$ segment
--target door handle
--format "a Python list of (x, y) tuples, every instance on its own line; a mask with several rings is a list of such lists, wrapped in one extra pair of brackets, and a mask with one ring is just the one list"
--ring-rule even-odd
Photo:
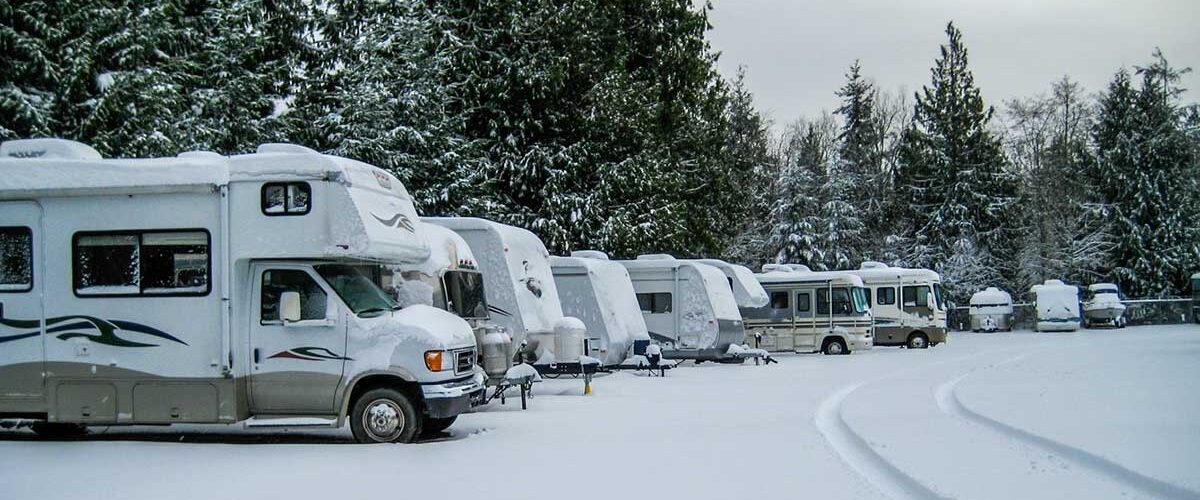
[(259, 348), (254, 348), (253, 351), (253, 362), (257, 364), (260, 360), (260, 352)]

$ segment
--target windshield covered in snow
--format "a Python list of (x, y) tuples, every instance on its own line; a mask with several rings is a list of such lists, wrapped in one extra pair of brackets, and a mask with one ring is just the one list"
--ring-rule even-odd
[(356, 315), (364, 317), (376, 316), (388, 311), (399, 309), (397, 303), (388, 296), (382, 289), (354, 267), (341, 264), (322, 264), (314, 267), (352, 311)]
[(483, 276), (480, 272), (471, 270), (451, 270), (444, 273), (443, 282), (445, 287), (446, 309), (462, 318), (473, 319), (485, 319), (489, 317), (486, 300)]

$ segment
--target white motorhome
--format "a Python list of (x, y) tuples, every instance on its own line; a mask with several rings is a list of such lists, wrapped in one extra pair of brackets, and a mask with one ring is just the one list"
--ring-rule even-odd
[(1079, 329), (1081, 322), (1081, 313), (1078, 287), (1066, 284), (1060, 280), (1050, 279), (1039, 285), (1034, 285), (1031, 290), (1035, 298), (1036, 317), (1035, 331), (1075, 331)]
[(767, 351), (820, 352), (827, 354), (843, 354), (873, 348), (873, 323), (866, 297), (867, 291), (861, 279), (856, 276), (838, 272), (797, 272), (785, 267), (767, 265), (764, 273), (753, 275), (761, 283), (769, 297), (769, 302), (761, 307), (741, 308), (748, 336), (757, 339), (750, 344)]
[(641, 255), (635, 260), (617, 261), (628, 270), (651, 340), (661, 346), (664, 359), (692, 359), (700, 361), (738, 359), (737, 354), (730, 354), (730, 345), (741, 345), (746, 337), (735, 299), (724, 274), (718, 269), (702, 263), (676, 259), (668, 255)]
[(716, 259), (696, 259), (693, 261), (715, 267), (725, 274), (738, 306), (744, 308), (755, 308), (765, 306), (769, 300), (766, 291), (756, 278), (754, 273), (748, 268)]
[(995, 287), (989, 287), (973, 294), (969, 301), (969, 315), (970, 327), (973, 332), (979, 332), (1012, 331), (1013, 308), (1011, 295), (1007, 292)]
[(840, 271), (859, 276), (871, 293), (867, 297), (875, 322), (875, 346), (901, 345), (911, 348), (925, 348), (947, 342), (947, 309), (941, 287), (940, 275), (932, 270), (893, 267), (877, 262), (863, 262), (859, 270)]
[(650, 342), (647, 326), (641, 313), (629, 274), (625, 267), (610, 260), (606, 254), (596, 251), (574, 251), (569, 257), (551, 256), (552, 271), (564, 313), (579, 318), (584, 322), (588, 335), (588, 355), (601, 361), (604, 366), (620, 365), (629, 356), (635, 354), (643, 355)]
[(579, 319), (564, 316), (556, 284), (551, 270), (549, 254), (541, 240), (534, 234), (527, 230), (483, 219), (463, 217), (424, 217), (421, 221), (450, 229), (466, 241), (477, 259), (483, 275), (488, 307), (493, 321), (504, 327), (512, 337), (520, 362), (528, 362), (542, 369), (547, 365), (578, 364), (583, 351), (585, 332), (578, 332)]
[(0, 244), (5, 272), (0, 308), (0, 418), (39, 419), (35, 430), (46, 433), (76, 431), (87, 425), (318, 421), (339, 428), (348, 418), (354, 435), (361, 442), (413, 441), (422, 431), (447, 427), (484, 389), (484, 376), (476, 368), (474, 342), (469, 325), (454, 315), (425, 305), (396, 309), (394, 301), (353, 267), (367, 261), (416, 262), (428, 258), (429, 247), (414, 226), (415, 210), (401, 182), (377, 167), (292, 145), (264, 144), (255, 153), (228, 157), (200, 152), (155, 159), (104, 159), (88, 146), (63, 140), (42, 139), (4, 142), (0, 147)]

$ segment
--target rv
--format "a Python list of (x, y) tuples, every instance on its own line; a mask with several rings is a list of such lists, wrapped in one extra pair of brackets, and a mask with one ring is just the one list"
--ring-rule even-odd
[(969, 302), (969, 310), (970, 328), (974, 332), (1012, 331), (1013, 309), (1011, 294), (995, 287), (989, 287), (972, 295)]
[(38, 419), (33, 430), (45, 433), (77, 432), (87, 425), (318, 421), (339, 428), (347, 419), (358, 442), (412, 442), (422, 431), (446, 427), (482, 393), (485, 379), (475, 366), (475, 343), (468, 324), (454, 315), (425, 305), (400, 309), (383, 291), (354, 268), (366, 261), (421, 261), (429, 256), (428, 246), (413, 224), (416, 214), (401, 181), (376, 167), (292, 145), (262, 144), (256, 153), (229, 157), (200, 152), (159, 159), (106, 160), (89, 147), (62, 139), (8, 141), (0, 145), (0, 243), (5, 271), (0, 310), (0, 418)]
[(510, 333), (516, 352), (516, 362), (527, 362), (542, 370), (551, 365), (579, 364), (583, 351), (585, 333), (578, 318), (564, 316), (556, 284), (551, 270), (549, 254), (541, 240), (530, 231), (478, 218), (440, 217), (425, 217), (422, 222), (442, 226), (455, 232), (469, 245), (483, 274), (487, 303), (493, 321)]
[(644, 355), (650, 340), (646, 324), (642, 316), (628, 271), (621, 265), (608, 259), (606, 253), (595, 251), (574, 251), (569, 257), (551, 256), (552, 271), (564, 313), (580, 318), (584, 323), (589, 337), (586, 352), (605, 366), (619, 365), (631, 354)]
[(1126, 306), (1121, 302), (1124, 298), (1121, 294), (1117, 285), (1110, 283), (1096, 283), (1088, 286), (1085, 292), (1086, 296), (1082, 304), (1083, 316), (1082, 314), (1083, 327), (1090, 328), (1099, 325), (1107, 325), (1122, 329), (1126, 324), (1125, 314)]
[(469, 246), (458, 234), (444, 227), (417, 221), (417, 225), (430, 245), (430, 258), (418, 263), (373, 264), (363, 266), (362, 272), (381, 285), (401, 306), (417, 304), (430, 305), (447, 311), (467, 321), (475, 334), (478, 363), (488, 376), (489, 386), (501, 385), (513, 363), (512, 359), (514, 355), (511, 335), (501, 326), (492, 321), (487, 301), (483, 275)]
[(766, 292), (751, 270), (743, 266), (728, 263), (724, 261), (715, 259), (697, 259), (692, 261), (715, 267), (724, 273), (739, 307), (758, 308), (766, 305), (769, 299)]
[(1081, 321), (1079, 294), (1078, 288), (1072, 285), (1066, 285), (1059, 279), (1046, 280), (1043, 284), (1033, 286), (1031, 290), (1035, 298), (1036, 317), (1035, 331), (1075, 331), (1079, 329)]
[(859, 276), (871, 293), (867, 297), (875, 323), (875, 346), (899, 345), (914, 348), (925, 348), (943, 343), (947, 341), (946, 316), (947, 310), (943, 295), (940, 276), (932, 270), (895, 267), (876, 262), (864, 262), (858, 270), (841, 271)]
[(869, 349), (873, 346), (872, 317), (866, 298), (867, 291), (861, 279), (856, 276), (835, 272), (797, 272), (787, 268), (767, 267), (764, 273), (755, 275), (756, 281), (760, 282), (769, 296), (769, 302), (761, 307), (741, 308), (748, 336), (756, 339), (750, 344), (768, 351), (819, 352), (831, 355)]
[(628, 270), (651, 340), (661, 346), (663, 359), (691, 359), (699, 361), (720, 361), (741, 359), (737, 354), (730, 354), (730, 346), (741, 346), (745, 337), (742, 321), (735, 299), (724, 274), (716, 268), (705, 264), (676, 259), (668, 255), (640, 255), (636, 260), (617, 261)]
[(1190, 276), (1190, 283), (1192, 294), (1192, 312), (1194, 321), (1198, 324), (1200, 324), (1200, 273), (1196, 273)]

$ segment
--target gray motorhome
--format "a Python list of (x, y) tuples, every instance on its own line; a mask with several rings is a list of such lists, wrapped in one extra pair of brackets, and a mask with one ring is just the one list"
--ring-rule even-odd
[(416, 262), (428, 258), (429, 248), (412, 222), (417, 218), (410, 198), (398, 178), (369, 165), (291, 145), (262, 145), (256, 153), (228, 157), (201, 152), (156, 159), (104, 159), (88, 146), (68, 141), (43, 139), (5, 142), (0, 147), (0, 247), (3, 272), (0, 301), (0, 419), (35, 419), (38, 432), (74, 431), (88, 425), (317, 421), (338, 428), (347, 420), (359, 442), (412, 441), (424, 430), (447, 426), (483, 392), (483, 375), (475, 366), (474, 338), (466, 321), (425, 305), (399, 309), (385, 293), (354, 268), (364, 262)]
[(797, 271), (778, 265), (768, 265), (761, 274), (753, 275), (764, 287), (769, 301), (760, 307), (741, 307), (741, 313), (744, 319), (748, 337), (753, 336), (756, 340), (751, 345), (770, 351), (805, 352), (821, 352), (825, 354), (845, 354), (873, 348), (873, 326), (871, 312), (866, 297), (867, 291), (860, 278), (846, 273)]

